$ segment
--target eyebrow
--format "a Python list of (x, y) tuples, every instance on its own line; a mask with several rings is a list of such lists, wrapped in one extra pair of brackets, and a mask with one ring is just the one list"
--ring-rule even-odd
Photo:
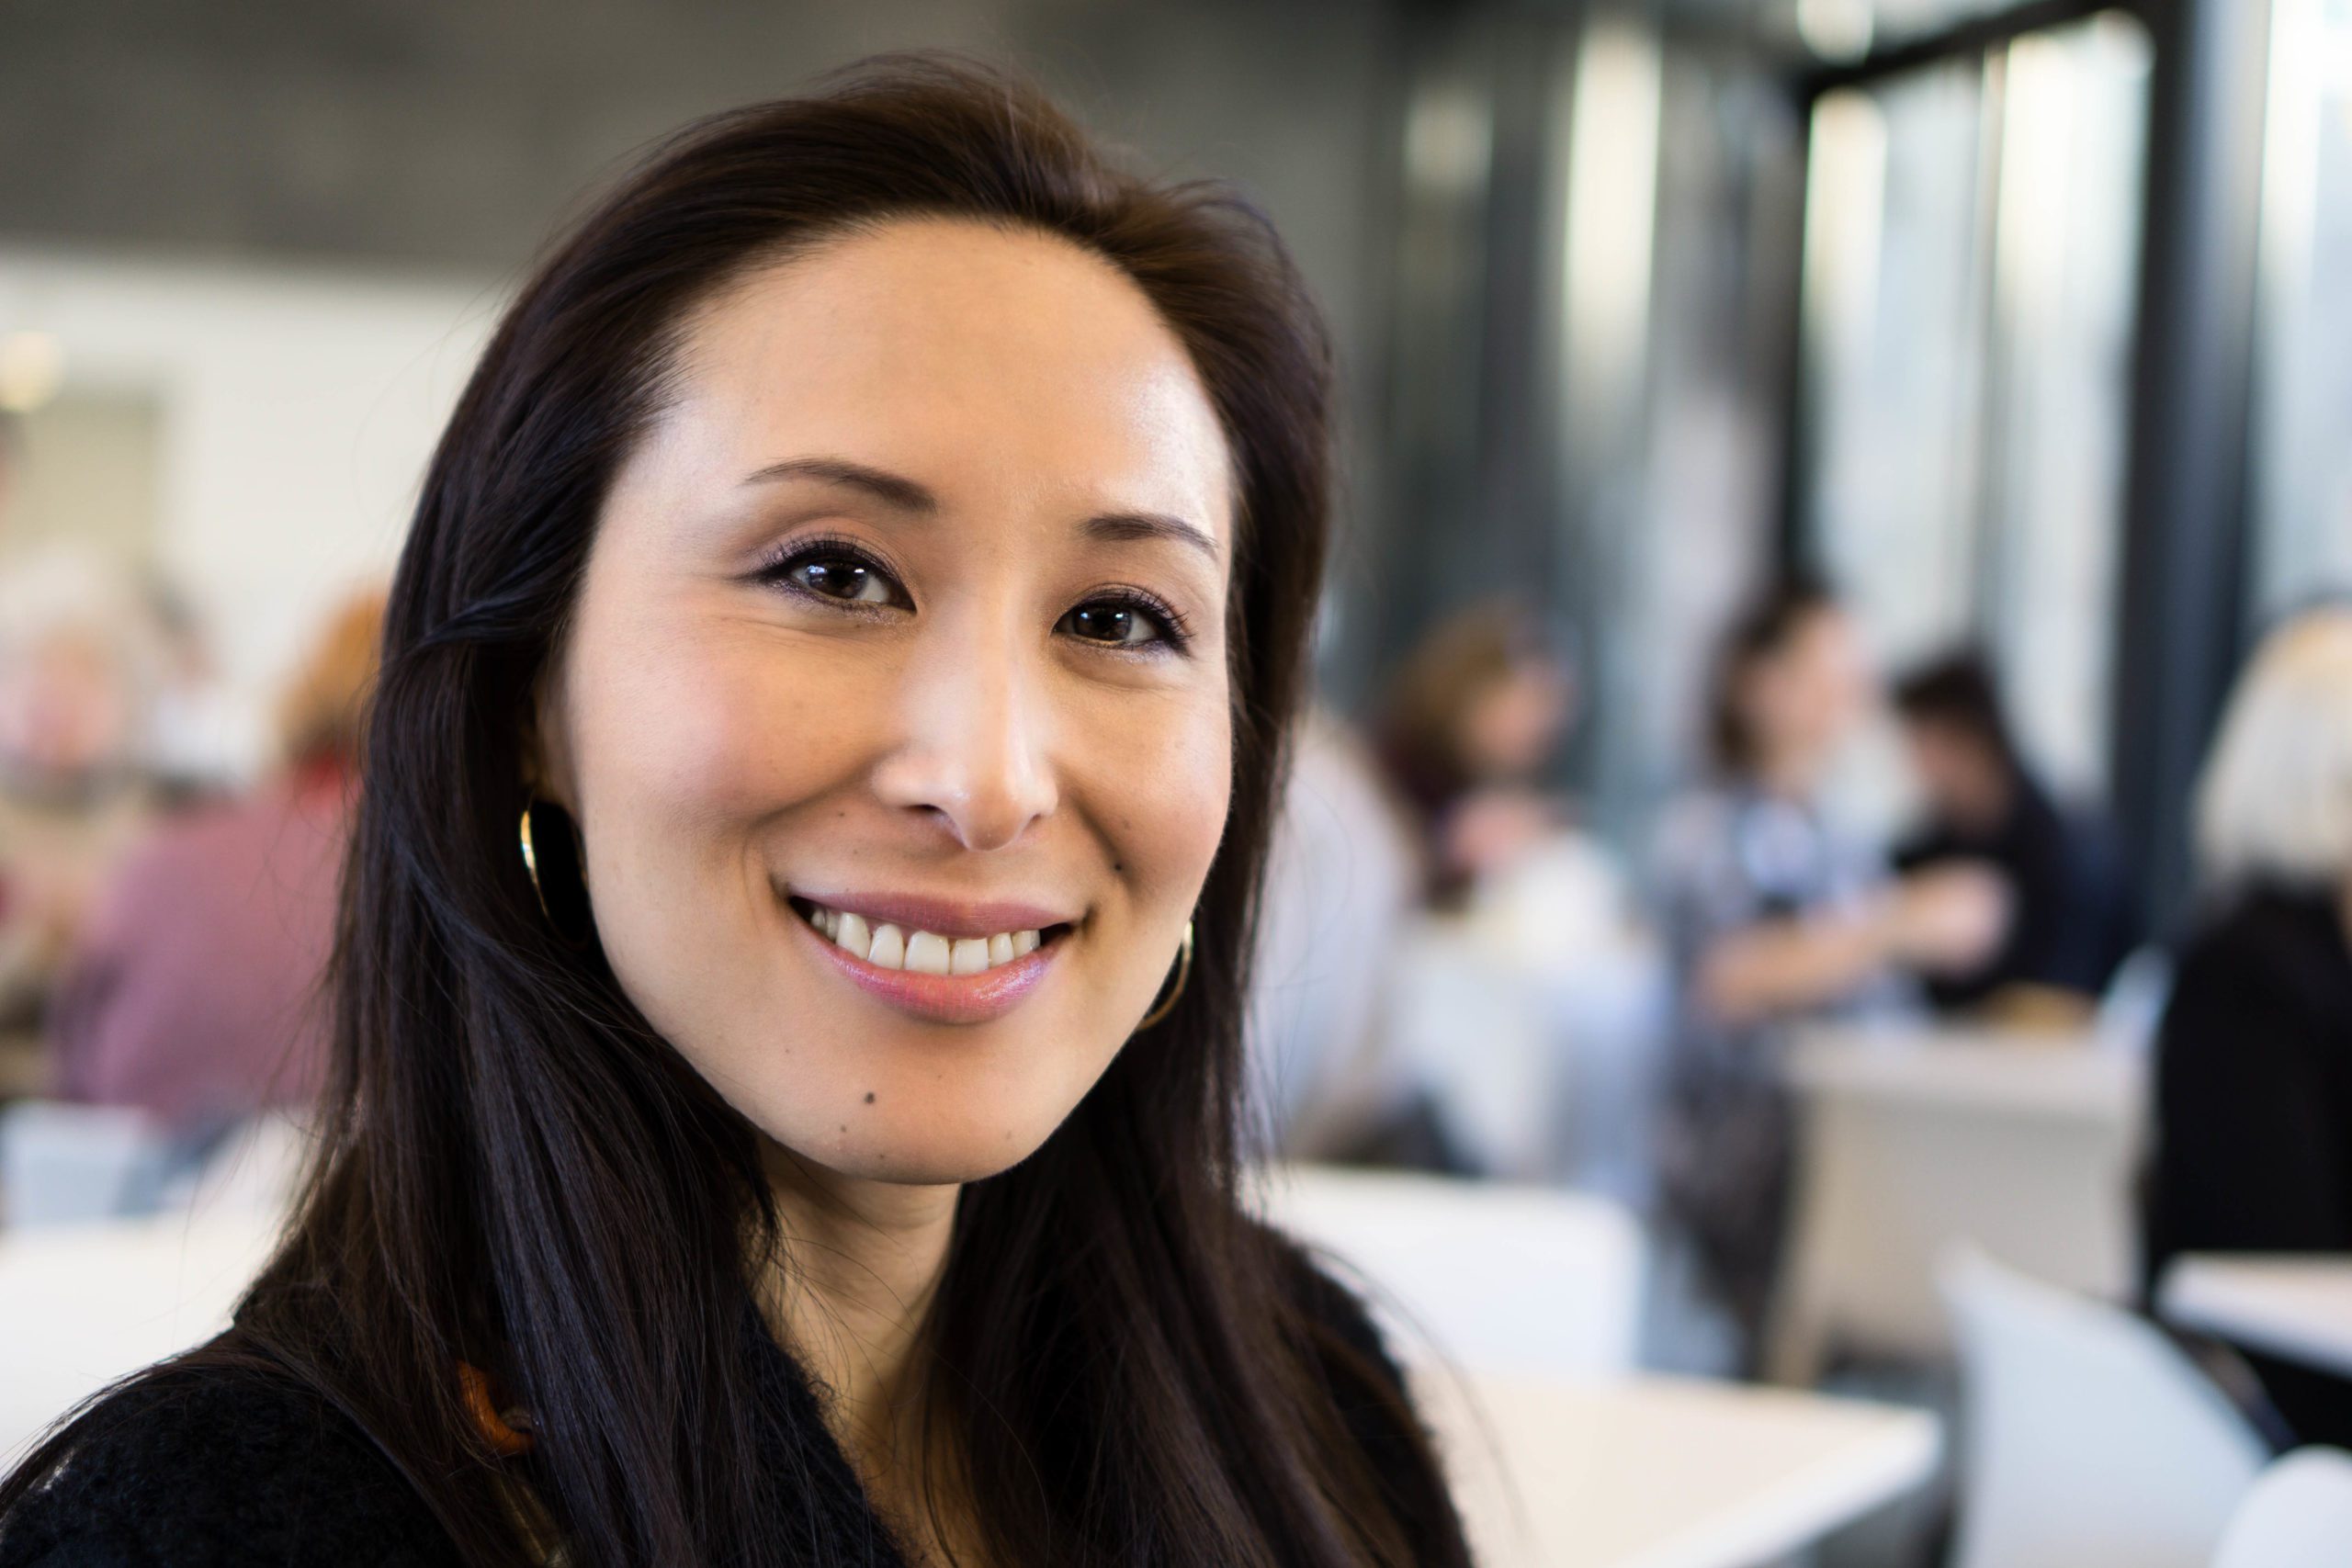
[(937, 499), (929, 489), (911, 479), (867, 466), (838, 458), (814, 457), (789, 459), (768, 465), (747, 476), (742, 484), (749, 486), (790, 479), (810, 479), (864, 491), (897, 510), (925, 514), (935, 513), (939, 509)]
[[(916, 480), (866, 465), (840, 458), (811, 457), (782, 460), (749, 474), (741, 483), (748, 486), (794, 479), (809, 479), (864, 491), (899, 512), (929, 516), (941, 510), (935, 493)], [(1197, 550), (1215, 562), (1222, 554), (1216, 537), (1193, 523), (1173, 515), (1144, 512), (1120, 512), (1093, 515), (1081, 525), (1088, 536), (1107, 542), (1174, 541)]]
[(1221, 553), (1215, 538), (1192, 522), (1166, 514), (1144, 513), (1115, 513), (1091, 517), (1082, 526), (1091, 537), (1106, 541), (1171, 540), (1190, 546), (1215, 562)]

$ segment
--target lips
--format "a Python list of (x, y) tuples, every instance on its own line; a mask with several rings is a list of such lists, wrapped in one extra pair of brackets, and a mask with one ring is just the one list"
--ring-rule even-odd
[(1013, 1010), (1041, 983), (1073, 926), (1047, 909), (1023, 904), (952, 905), (932, 900), (886, 896), (830, 896), (822, 900), (796, 895), (787, 897), (801, 933), (818, 945), (826, 962), (860, 989), (900, 1011), (932, 1022), (967, 1024), (989, 1021)]

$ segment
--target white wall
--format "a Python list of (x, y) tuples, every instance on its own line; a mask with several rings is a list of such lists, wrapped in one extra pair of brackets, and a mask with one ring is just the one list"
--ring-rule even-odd
[(158, 564), (186, 588), (211, 626), (224, 675), (256, 696), (273, 691), (318, 619), (349, 589), (391, 569), (427, 456), (503, 301), (495, 284), (400, 279), (351, 271), (174, 264), (0, 249), (0, 334), (27, 329), (54, 334), (64, 349), (64, 393), (134, 393), (155, 399), (163, 411), (155, 543)]

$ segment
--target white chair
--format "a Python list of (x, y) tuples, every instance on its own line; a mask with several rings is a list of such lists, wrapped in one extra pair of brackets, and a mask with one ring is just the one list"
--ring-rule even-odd
[(2034, 1281), (1972, 1253), (1957, 1253), (1940, 1270), (1960, 1347), (1963, 1393), (1960, 1526), (1953, 1568), (2205, 1568), (2227, 1524), (2267, 1458), (2263, 1442), (2222, 1396), (2155, 1328), (2120, 1311)]
[(1481, 1371), (1605, 1374), (1630, 1370), (1634, 1359), (1645, 1257), (1642, 1232), (1624, 1209), (1607, 1201), (1545, 1190), (1293, 1165), (1263, 1171), (1257, 1198), (1261, 1214), (1354, 1277), (1399, 1359), (1409, 1364), (1438, 1361)]
[(2352, 1560), (2352, 1455), (2340, 1450), (2316, 1447), (2296, 1450), (2275, 1462), (2261, 1477), (2231, 1520), (2211, 1568), (2342, 1568)]

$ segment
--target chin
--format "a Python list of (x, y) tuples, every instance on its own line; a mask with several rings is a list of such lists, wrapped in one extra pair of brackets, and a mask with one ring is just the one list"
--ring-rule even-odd
[(880, 1117), (861, 1127), (823, 1129), (821, 1135), (801, 1136), (798, 1129), (772, 1137), (802, 1158), (843, 1179), (915, 1186), (959, 1185), (997, 1176), (1033, 1155), (1051, 1134), (1059, 1120), (1010, 1114), (994, 1117), (911, 1117), (898, 1126)]
[(1035, 1151), (1033, 1145), (984, 1157), (979, 1151), (944, 1151), (929, 1146), (888, 1150), (853, 1151), (841, 1159), (826, 1162), (832, 1173), (844, 1179), (907, 1186), (960, 1186), (1001, 1174)]

